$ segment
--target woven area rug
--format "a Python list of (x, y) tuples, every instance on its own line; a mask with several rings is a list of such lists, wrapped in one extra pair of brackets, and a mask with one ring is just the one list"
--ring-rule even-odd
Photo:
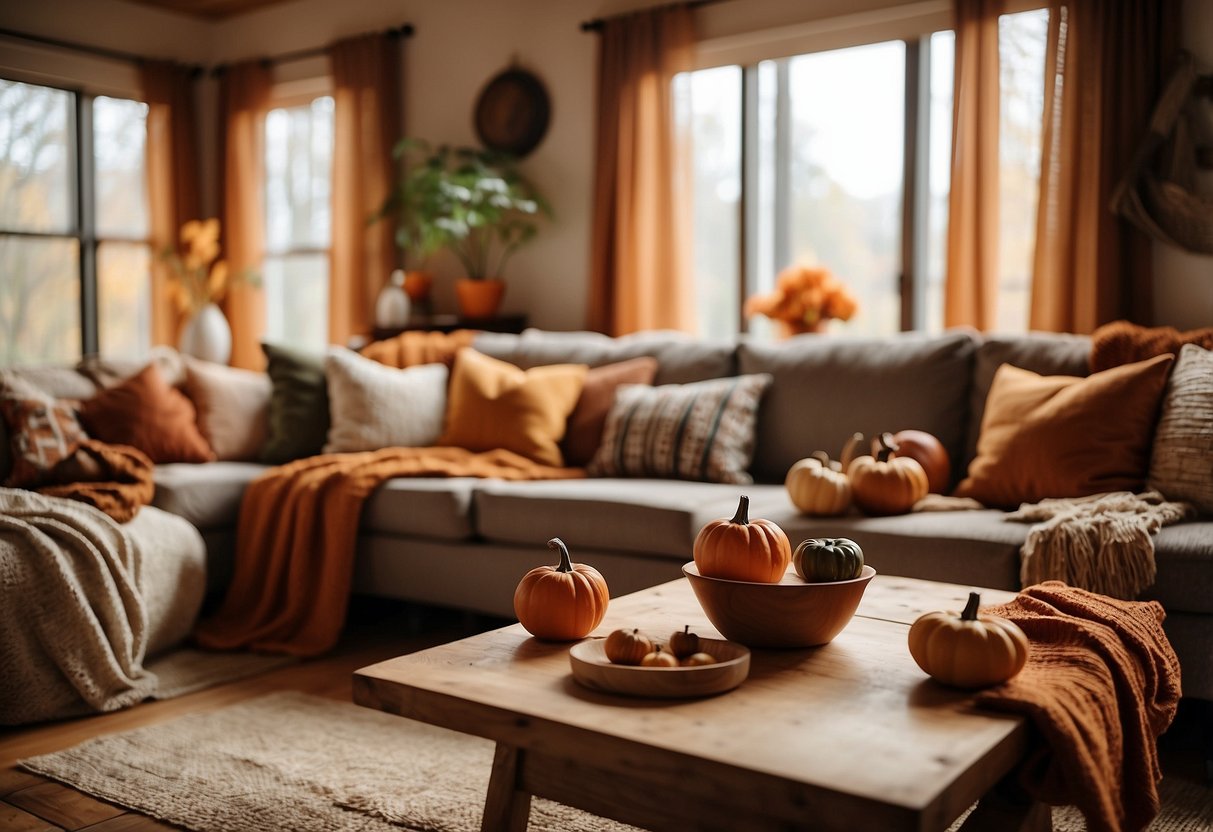
[[(474, 832), (478, 830), (493, 757), (492, 742), (332, 700), (286, 691), (218, 710), (92, 740), (71, 749), (22, 761), (24, 768), (64, 782), (90, 794), (197, 832), (253, 832), (355, 830), (362, 832), (399, 832), (400, 828), (430, 832)], [(1213, 808), (1213, 790), (1191, 784), (1163, 782), (1164, 813), (1151, 828), (1155, 832), (1209, 832)], [(621, 832), (632, 828), (547, 801), (532, 802), (530, 832)], [(1080, 832), (1086, 828), (1080, 816), (1061, 808), (1053, 813), (1058, 832)]]

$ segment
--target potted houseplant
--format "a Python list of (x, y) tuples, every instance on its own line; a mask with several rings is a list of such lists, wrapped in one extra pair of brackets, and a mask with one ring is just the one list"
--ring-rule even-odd
[(493, 317), (505, 289), (501, 279), (506, 264), (517, 249), (537, 235), (539, 215), (551, 216), (550, 207), (533, 186), (518, 172), (515, 159), (507, 154), (475, 148), (444, 145), (434, 148), (419, 139), (404, 139), (395, 149), (396, 156), (405, 160), (404, 171), (398, 184), (386, 201), (379, 216), (394, 216), (397, 224), (396, 241), (409, 255), (422, 259), (440, 248), (448, 249), (460, 260), (467, 277), (456, 284), (461, 314), (469, 319)]

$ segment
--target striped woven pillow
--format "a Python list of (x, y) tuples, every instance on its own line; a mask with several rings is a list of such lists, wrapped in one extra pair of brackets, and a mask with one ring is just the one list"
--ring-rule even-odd
[(773, 380), (770, 374), (754, 374), (679, 385), (623, 385), (618, 390), (604, 430), (603, 441), (587, 470), (591, 476), (650, 476), (727, 483), (752, 483), (748, 470), (753, 453), (757, 412), (762, 395)]

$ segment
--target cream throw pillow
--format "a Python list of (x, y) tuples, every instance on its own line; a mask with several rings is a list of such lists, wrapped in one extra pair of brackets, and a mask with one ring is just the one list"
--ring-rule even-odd
[(268, 414), (272, 388), (268, 374), (199, 360), (185, 355), (185, 392), (196, 408), (196, 419), (199, 430), (210, 445), (218, 460), (247, 461), (255, 460), (268, 436)]
[(325, 359), (325, 374), (328, 391), (331, 423), (324, 452), (335, 453), (369, 451), (387, 447), (426, 447), (435, 445), (442, 428), (446, 408), (448, 368), (441, 364), (428, 364), (401, 370), (385, 366), (342, 347), (330, 347)]
[(1149, 487), (1162, 493), (1170, 500), (1185, 500), (1195, 505), (1202, 514), (1213, 515), (1213, 352), (1192, 344), (1186, 344), (1181, 349), (1175, 366), (1168, 381), (1161, 413), (1155, 433), (1148, 483)]

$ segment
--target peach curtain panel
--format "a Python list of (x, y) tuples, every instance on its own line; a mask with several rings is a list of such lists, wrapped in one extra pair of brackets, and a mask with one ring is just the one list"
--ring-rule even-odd
[(694, 329), (694, 315), (690, 273), (689, 184), (686, 153), (678, 148), (671, 84), (674, 75), (691, 69), (695, 37), (691, 11), (684, 5), (649, 10), (605, 21), (601, 34), (597, 99), (596, 173), (593, 208), (591, 280), (588, 316), (589, 328), (615, 335), (650, 328)]
[(1111, 194), (1146, 131), (1154, 105), (1177, 61), (1179, 0), (1054, 0), (1051, 6), (1045, 73), (1043, 146), (1030, 321), (1032, 329), (1089, 333), (1104, 323), (1121, 318), (1144, 324), (1152, 323), (1151, 246), (1147, 237), (1109, 208)]
[(146, 124), (146, 160), (152, 265), (151, 288), (151, 336), (153, 344), (176, 345), (183, 322), (172, 300), (169, 271), (159, 258), (160, 252), (177, 245), (179, 230), (186, 221), (199, 218), (200, 208), (197, 174), (196, 129), (193, 72), (190, 68), (166, 61), (147, 61), (138, 66), (143, 101), (148, 105)]
[[(222, 221), (222, 249), (232, 273), (261, 272), (264, 253), (265, 119), (269, 106), (272, 78), (268, 63), (254, 59), (227, 67), (220, 79), (221, 167), (223, 174)], [(262, 370), (265, 362), (259, 345), (265, 328), (265, 305), (262, 288), (243, 282), (230, 286), (222, 305), (232, 331), (231, 366)]]
[(998, 287), (999, 230), (999, 102), (998, 18), (1003, 8), (1002, 0), (954, 0), (955, 47), (952, 152), (944, 318), (946, 327), (969, 325), (983, 331), (994, 326)]
[(391, 149), (402, 136), (401, 101), (400, 37), (390, 33), (354, 37), (332, 44), (328, 50), (334, 87), (335, 128), (332, 185), (332, 232), (330, 261), (329, 342), (343, 344), (353, 335), (371, 333), (375, 298), (397, 264), (392, 222), (368, 223), (368, 219), (379, 209), (394, 183), (396, 171)]

